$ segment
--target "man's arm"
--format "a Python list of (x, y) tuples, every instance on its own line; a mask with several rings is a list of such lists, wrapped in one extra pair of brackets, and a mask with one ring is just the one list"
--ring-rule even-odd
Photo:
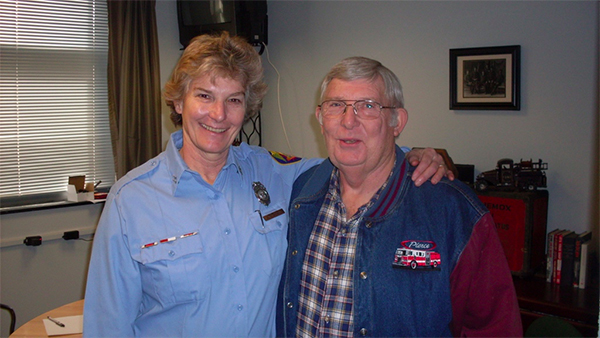
[(437, 153), (433, 148), (418, 148), (412, 150), (405, 155), (410, 164), (416, 167), (413, 173), (412, 178), (416, 186), (420, 186), (430, 178), (432, 183), (436, 184), (445, 176), (451, 180), (455, 179), (454, 173), (447, 167), (442, 156)]
[(522, 326), (520, 312), (512, 278), (504, 252), (503, 248), (497, 234), (494, 222), (490, 213), (486, 213), (475, 226), (468, 242), (463, 251), (455, 268), (450, 277), (453, 320), (450, 326), (453, 335), (463, 337), (522, 337)]

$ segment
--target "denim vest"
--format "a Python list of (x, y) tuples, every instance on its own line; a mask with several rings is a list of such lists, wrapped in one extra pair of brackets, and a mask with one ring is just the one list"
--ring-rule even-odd
[[(452, 309), (450, 297), (450, 276), (460, 256), (470, 237), (473, 227), (487, 211), (472, 190), (461, 182), (444, 179), (435, 186), (428, 182), (417, 188), (410, 177), (414, 168), (409, 165), (400, 149), (396, 147), (396, 162), (390, 182), (374, 205), (368, 209), (360, 221), (353, 276), (354, 298), (354, 336), (396, 337), (401, 336), (425, 336), (432, 337), (451, 336), (449, 325), (452, 319)], [(310, 234), (328, 188), (328, 184), (333, 166), (327, 159), (320, 165), (309, 170), (298, 178), (294, 184), (289, 211), (290, 221), (288, 236), (289, 244), (279, 293), (277, 315), (277, 333), (279, 337), (294, 337), (296, 329), (298, 298), (303, 260)], [(439, 261), (429, 256), (410, 266), (402, 266), (395, 260), (419, 250), (421, 255), (438, 254)]]

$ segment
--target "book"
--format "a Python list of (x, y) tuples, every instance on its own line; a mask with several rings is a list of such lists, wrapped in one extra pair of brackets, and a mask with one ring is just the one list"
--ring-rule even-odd
[(563, 230), (557, 229), (556, 229), (548, 233), (547, 240), (547, 247), (546, 251), (547, 255), (546, 270), (546, 281), (550, 283), (551, 282), (553, 281), (553, 264), (554, 242), (554, 238), (557, 232), (561, 231)]
[(556, 234), (555, 239), (555, 250), (554, 255), (556, 256), (554, 260), (555, 262), (554, 278), (554, 284), (561, 284), (562, 261), (563, 247), (563, 240), (564, 236), (572, 232), (572, 231), (568, 230), (564, 230)]
[(577, 235), (575, 243), (574, 259), (573, 274), (574, 272), (573, 279), (573, 287), (578, 287), (579, 285), (580, 259), (581, 261), (581, 243), (591, 240), (592, 235), (592, 231), (586, 231)]
[(574, 271), (574, 266), (575, 248), (576, 240), (578, 236), (575, 232), (571, 232), (563, 236), (562, 264), (561, 273), (561, 280), (560, 282), (561, 286), (567, 285), (571, 286), (573, 285)]
[(553, 253), (552, 254), (552, 278), (551, 283), (556, 283), (558, 254), (558, 240), (559, 234), (563, 233), (563, 232), (567, 230), (563, 229), (562, 229), (555, 233), (554, 232), (553, 241), (552, 239), (553, 244), (552, 249)]
[(588, 268), (589, 254), (589, 249), (590, 241), (586, 241), (588, 242), (583, 242), (581, 245), (581, 255), (579, 275), (579, 283), (578, 287), (581, 289), (585, 289), (586, 285)]

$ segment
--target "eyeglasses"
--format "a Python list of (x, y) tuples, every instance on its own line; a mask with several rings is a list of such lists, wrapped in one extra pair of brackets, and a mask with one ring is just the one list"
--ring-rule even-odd
[(394, 109), (397, 107), (389, 106), (384, 106), (372, 100), (358, 100), (351, 104), (349, 104), (341, 100), (325, 100), (317, 107), (321, 108), (321, 115), (326, 118), (331, 119), (340, 117), (345, 113), (348, 106), (352, 106), (355, 115), (360, 118), (366, 120), (379, 118), (382, 109)]

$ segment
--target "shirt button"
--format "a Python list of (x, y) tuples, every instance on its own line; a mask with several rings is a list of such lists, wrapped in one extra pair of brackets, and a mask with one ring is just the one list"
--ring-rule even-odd
[(333, 272), (333, 277), (337, 278), (339, 276), (339, 272), (340, 271), (336, 270)]
[(299, 209), (300, 207), (300, 205), (299, 204), (295, 204), (294, 207), (295, 209)]
[(330, 316), (326, 315), (323, 317), (323, 318), (326, 324), (329, 324), (330, 320)]
[(239, 272), (239, 267), (235, 266), (234, 265), (233, 270), (235, 273)]
[(243, 305), (239, 304), (237, 307), (238, 311), (242, 311), (243, 309)]
[(362, 328), (360, 329), (360, 333), (362, 336), (366, 336), (368, 333), (368, 332), (366, 328)]
[(297, 255), (298, 251), (297, 250), (293, 250), (291, 254), (294, 256)]
[(226, 228), (224, 231), (225, 234), (228, 235), (232, 232), (231, 231), (229, 228)]
[(155, 166), (156, 165), (156, 161), (154, 159), (151, 163), (151, 166)]
[(168, 252), (168, 255), (172, 257), (175, 256), (175, 252), (171, 250), (171, 251)]
[(372, 228), (372, 223), (373, 222), (369, 221), (367, 223), (366, 221), (366, 226), (368, 229)]
[(292, 302), (289, 302), (286, 304), (287, 308), (292, 309), (294, 306)]
[(365, 273), (364, 271), (360, 273), (360, 278), (363, 279), (367, 279), (368, 276), (366, 272)]

